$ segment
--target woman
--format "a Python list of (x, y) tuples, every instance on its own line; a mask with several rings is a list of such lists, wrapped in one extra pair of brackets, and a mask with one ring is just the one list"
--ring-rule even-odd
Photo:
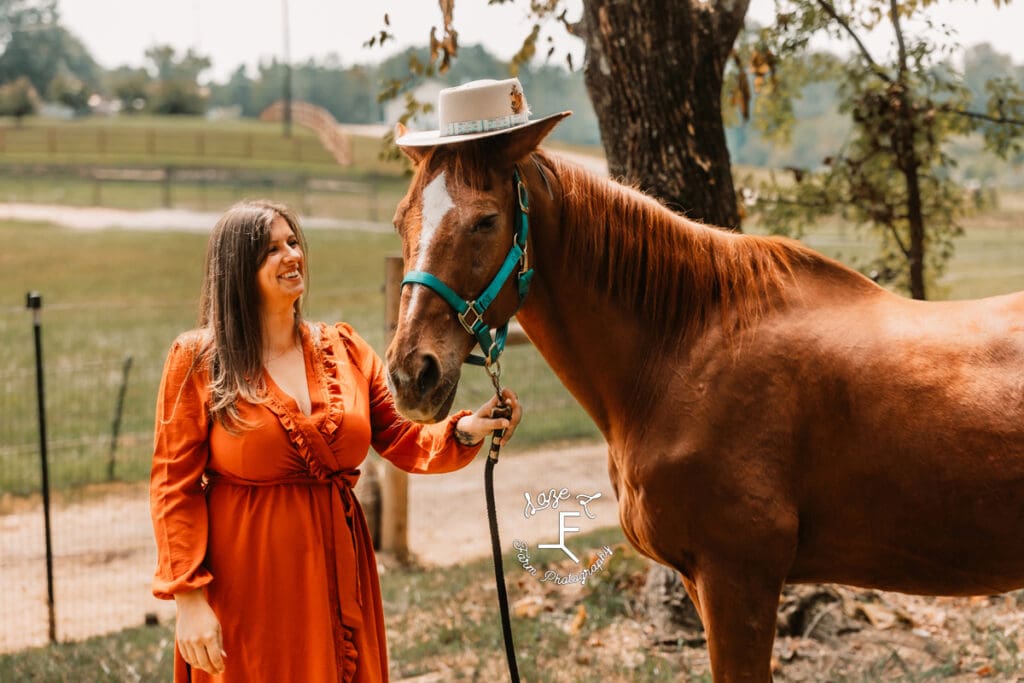
[(220, 219), (209, 238), (199, 329), (179, 336), (170, 350), (159, 391), (151, 488), (152, 513), (158, 550), (154, 595), (177, 602), (175, 680), (364, 682), (388, 680), (386, 645), (376, 564), (364, 519), (352, 489), (369, 445), (406, 472), (449, 472), (469, 464), (492, 429), (506, 429), (502, 442), (507, 442), (522, 415), (516, 396), (506, 390), (505, 399), (512, 407), (511, 419), (491, 419), (496, 397), (474, 412), (464, 411), (437, 425), (423, 426), (405, 420), (396, 413), (379, 356), (347, 325), (305, 324), (300, 313), (306, 278), (305, 241), (296, 217), (285, 206), (259, 201), (236, 204)]

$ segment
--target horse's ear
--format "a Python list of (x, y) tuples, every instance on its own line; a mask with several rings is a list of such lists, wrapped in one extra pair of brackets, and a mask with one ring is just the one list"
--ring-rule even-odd
[[(418, 165), (425, 155), (427, 148), (412, 146), (404, 146), (398, 145), (399, 148), (413, 163)], [(398, 122), (395, 127), (393, 135), (396, 141), (408, 133), (406, 126), (402, 123)]]
[(514, 131), (506, 135), (497, 136), (493, 140), (502, 146), (501, 151), (506, 162), (511, 165), (534, 151), (561, 120), (570, 115), (572, 111), (564, 111), (535, 124)]

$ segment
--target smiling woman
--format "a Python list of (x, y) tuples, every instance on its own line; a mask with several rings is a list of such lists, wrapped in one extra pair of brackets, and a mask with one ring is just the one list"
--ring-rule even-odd
[(509, 440), (522, 414), (514, 394), (506, 390), (505, 399), (513, 408), (511, 419), (490, 418), (496, 397), (474, 412), (460, 411), (436, 425), (423, 426), (399, 417), (387, 388), (382, 360), (348, 324), (305, 323), (301, 313), (307, 277), (305, 240), (298, 219), (287, 207), (264, 200), (237, 204), (219, 219), (209, 240), (199, 328), (178, 337), (168, 356), (158, 397), (150, 501), (159, 556), (153, 594), (177, 602), (175, 680), (264, 681), (385, 681), (389, 677), (382, 607), (372, 543), (353, 488), (369, 446), (408, 472), (433, 473), (452, 471), (470, 463), (490, 430), (506, 429), (502, 442)]

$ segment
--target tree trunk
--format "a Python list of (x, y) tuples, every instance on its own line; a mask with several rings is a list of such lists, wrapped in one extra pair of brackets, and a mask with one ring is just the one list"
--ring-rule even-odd
[(903, 170), (908, 190), (907, 203), (910, 232), (909, 264), (910, 286), (912, 299), (926, 300), (926, 292), (924, 274), (925, 232), (921, 201), (918, 168), (916, 163)]
[(721, 97), (724, 69), (734, 41), (741, 27), (750, 0), (655, 0), (639, 3), (629, 0), (585, 0), (579, 33), (586, 43), (585, 82), (598, 119), (610, 174), (660, 199), (673, 210), (710, 224), (739, 230), (740, 221), (721, 112)]
[(908, 56), (900, 20), (900, 9), (898, 0), (890, 0), (889, 18), (892, 24), (898, 47), (898, 77), (891, 89), (899, 106), (893, 140), (898, 165), (905, 179), (907, 187), (907, 218), (910, 230), (909, 263), (910, 286), (912, 298), (920, 300), (926, 299), (924, 275), (925, 231), (919, 175), (920, 163), (915, 146), (916, 128), (914, 112), (908, 93), (910, 89), (907, 84)]

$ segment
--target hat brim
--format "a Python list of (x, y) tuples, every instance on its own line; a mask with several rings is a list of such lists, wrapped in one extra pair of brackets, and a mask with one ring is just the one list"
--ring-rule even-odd
[(439, 130), (409, 132), (396, 140), (395, 144), (401, 147), (430, 147), (453, 144), (502, 135), (525, 129), (555, 118), (561, 118), (571, 114), (571, 111), (564, 111), (504, 129), (475, 133), (447, 136), (441, 136)]

